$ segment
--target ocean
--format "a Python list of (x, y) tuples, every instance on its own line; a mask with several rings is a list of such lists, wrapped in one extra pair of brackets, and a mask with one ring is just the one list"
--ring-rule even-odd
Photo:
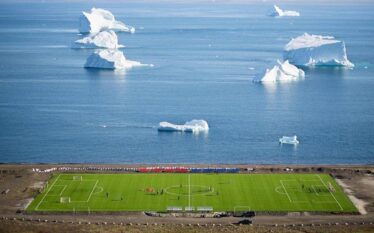
[[(300, 11), (301, 17), (273, 18), (267, 16), (272, 7), (271, 3), (241, 4), (223, 4), (219, 3), (187, 4), (143, 2), (133, 3), (54, 3), (0, 3), (0, 163), (126, 163), (281, 164), (374, 164), (374, 4), (289, 4), (282, 4), (281, 8)], [(283, 48), (288, 41), (304, 33), (330, 35), (345, 41), (349, 60), (356, 65), (353, 69), (327, 67), (305, 69), (306, 78), (297, 82), (267, 85), (253, 83), (252, 78), (270, 68), (282, 57)], [(83, 69), (86, 58), (94, 51), (89, 49), (71, 49), (71, 42), (82, 37), (78, 33), (78, 19), (82, 11), (89, 11), (91, 7), (100, 7), (112, 11), (117, 19), (137, 28), (135, 34), (118, 33), (120, 44), (127, 46), (122, 49), (128, 59), (154, 65), (154, 67), (141, 67), (123, 71)], [(157, 131), (158, 122), (165, 121), (182, 124), (193, 119), (204, 119), (209, 123), (210, 131), (204, 134), (176, 133), (162, 133)], [(300, 141), (298, 146), (280, 145), (277, 140), (283, 136), (297, 135)]]

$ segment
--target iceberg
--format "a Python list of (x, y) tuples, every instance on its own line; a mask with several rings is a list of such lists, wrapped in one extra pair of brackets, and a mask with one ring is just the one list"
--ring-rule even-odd
[(173, 131), (188, 132), (196, 133), (203, 132), (207, 132), (209, 129), (208, 123), (204, 120), (191, 120), (193, 121), (189, 121), (182, 125), (178, 125), (167, 122), (160, 122), (158, 127), (158, 131), (175, 132)]
[(91, 12), (82, 12), (83, 15), (80, 17), (79, 24), (79, 29), (80, 33), (97, 33), (104, 30), (108, 30), (121, 31), (133, 33), (135, 32), (135, 28), (128, 26), (123, 23), (119, 21), (115, 20), (115, 18), (111, 12), (103, 9), (97, 8), (93, 8), (92, 7)]
[(275, 17), (292, 16), (290, 17), (300, 16), (300, 13), (296, 11), (288, 11), (280, 9), (278, 6), (274, 5), (273, 7), (274, 7), (273, 11), (270, 15), (270, 16)]
[(297, 38), (290, 39), (292, 40), (285, 46), (283, 54), (284, 59), (295, 65), (300, 66), (339, 66), (354, 67), (354, 65), (348, 60), (346, 51), (345, 42), (337, 40), (331, 36), (312, 35), (305, 33)]
[(297, 137), (296, 135), (294, 136), (289, 137), (287, 136), (283, 136), (283, 137), (279, 139), (279, 142), (282, 144), (291, 144), (295, 145), (299, 144), (299, 140), (298, 142)]
[(305, 75), (304, 71), (289, 63), (288, 60), (284, 61), (283, 63), (278, 60), (276, 65), (271, 69), (266, 70), (264, 75), (258, 76), (253, 79), (254, 82), (284, 82), (295, 81), (305, 77)]
[(124, 47), (123, 45), (119, 45), (118, 42), (118, 38), (115, 32), (111, 30), (107, 31), (105, 31), (99, 32), (95, 34), (91, 34), (81, 39), (75, 41), (73, 45), (72, 44), (72, 48), (103, 48), (114, 49)]
[(124, 55), (122, 51), (116, 50), (112, 50), (106, 49), (108, 50), (100, 50), (95, 52), (88, 57), (84, 66), (84, 67), (89, 68), (113, 69), (128, 69), (137, 66), (146, 66), (146, 65), (136, 61), (127, 60)]

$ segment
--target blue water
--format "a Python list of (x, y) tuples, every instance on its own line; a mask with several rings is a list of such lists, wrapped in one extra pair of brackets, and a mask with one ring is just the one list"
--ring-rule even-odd
[[(265, 16), (271, 7), (268, 3), (240, 5), (216, 4), (118, 3), (98, 3), (94, 6), (111, 10), (118, 19), (136, 27), (136, 34), (119, 33), (120, 42), (126, 46), (124, 52), (127, 58), (145, 63), (153, 63), (155, 67), (136, 68), (125, 72), (89, 70), (82, 67), (91, 50), (70, 50), (70, 43), (79, 38), (77, 31), (78, 17), (82, 10), (89, 10), (93, 5), (72, 2), (68, 5), (61, 3), (0, 3), (0, 162), (66, 162), (105, 163), (186, 163), (335, 164), (349, 164), (374, 163), (374, 13), (374, 4), (306, 5), (281, 5), (286, 9), (301, 11), (302, 17), (276, 19)], [(306, 70), (306, 79), (298, 82), (272, 86), (251, 83), (253, 76), (272, 66), (276, 60), (282, 58), (282, 49), (288, 41), (304, 32), (334, 36), (346, 42), (349, 59), (357, 66), (352, 70), (341, 68), (319, 68)], [(158, 133), (156, 127), (160, 121), (183, 123), (193, 119), (206, 119), (210, 126), (209, 134)], [(300, 145), (296, 147), (277, 144), (279, 136), (299, 135)]]

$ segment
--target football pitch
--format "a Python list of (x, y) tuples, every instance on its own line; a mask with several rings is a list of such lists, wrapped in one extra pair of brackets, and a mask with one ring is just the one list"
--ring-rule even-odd
[(249, 210), (260, 211), (306, 211), (329, 212), (357, 212), (356, 208), (338, 185), (333, 178), (326, 174), (183, 174), (69, 174), (63, 173), (54, 175), (49, 181), (43, 192), (37, 196), (27, 209), (27, 211), (81, 211), (87, 212), (110, 211), (166, 211), (167, 209), (186, 210), (210, 209), (214, 211), (245, 211)]

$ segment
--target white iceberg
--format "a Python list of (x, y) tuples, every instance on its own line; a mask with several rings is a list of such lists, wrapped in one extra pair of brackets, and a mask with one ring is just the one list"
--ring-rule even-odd
[(308, 33), (304, 33), (304, 34), (296, 38), (291, 39), (291, 41), (285, 46), (283, 55), (284, 59), (295, 65), (300, 66), (342, 66), (353, 67), (354, 65), (348, 60), (346, 51), (345, 42), (337, 40), (333, 36), (310, 35)]
[(253, 79), (254, 82), (284, 82), (295, 81), (305, 77), (305, 75), (304, 71), (289, 63), (288, 60), (284, 61), (283, 63), (278, 60), (276, 65), (271, 69), (266, 70), (264, 75), (258, 76)]
[(105, 31), (99, 32), (95, 34), (91, 34), (81, 39), (75, 41), (73, 45), (72, 44), (72, 48), (104, 48), (113, 49), (125, 47), (123, 45), (119, 45), (118, 42), (118, 38), (115, 32), (111, 30), (107, 31)]
[(106, 49), (108, 50), (100, 50), (95, 52), (88, 57), (84, 66), (84, 67), (89, 68), (113, 69), (127, 69), (131, 68), (135, 66), (146, 66), (146, 64), (141, 64), (140, 62), (128, 60), (125, 57), (122, 51), (116, 50), (112, 50)]
[(115, 20), (115, 18), (111, 12), (103, 9), (97, 8), (93, 8), (92, 7), (91, 12), (81, 12), (84, 14), (80, 17), (79, 24), (79, 31), (82, 33), (97, 33), (104, 30), (111, 30), (128, 32), (133, 33), (135, 32), (135, 28), (128, 26), (123, 23), (119, 21)]
[(299, 144), (299, 140), (298, 142), (297, 137), (296, 135), (294, 136), (289, 137), (287, 136), (283, 136), (283, 137), (279, 139), (279, 142), (282, 144), (291, 144), (295, 145)]
[(160, 122), (159, 124), (158, 131), (163, 131), (172, 132), (176, 131), (185, 132), (199, 133), (200, 132), (207, 132), (209, 129), (208, 123), (204, 120), (193, 120), (187, 122), (183, 125), (178, 125), (167, 122)]
[(292, 16), (290, 17), (300, 16), (300, 13), (296, 11), (289, 11), (280, 9), (278, 6), (274, 5), (273, 8), (274, 6), (273, 12), (269, 15), (275, 17)]

